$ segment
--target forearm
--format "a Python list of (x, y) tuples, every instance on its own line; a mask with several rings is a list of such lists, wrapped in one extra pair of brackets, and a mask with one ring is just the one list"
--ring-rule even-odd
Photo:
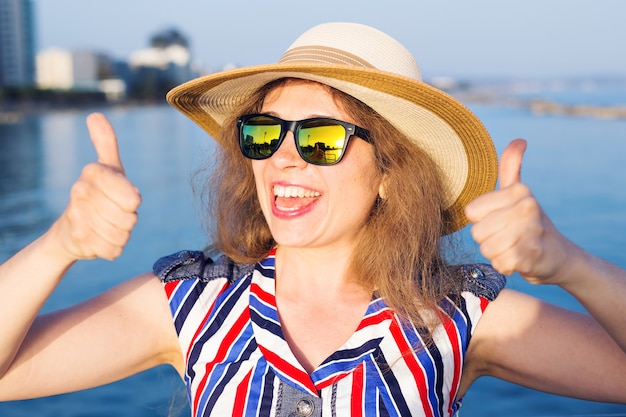
[(0, 316), (10, 318), (4, 321), (0, 335), (0, 376), (4, 374), (9, 367), (20, 347), (24, 338), (37, 315), (44, 304), (74, 261), (62, 252), (61, 247), (55, 239), (55, 225), (52, 229), (19, 252), (0, 266)]
[(569, 263), (567, 279), (561, 281), (560, 286), (573, 295), (585, 308), (606, 330), (618, 344), (625, 353), (626, 351), (626, 270), (592, 255), (577, 247)]

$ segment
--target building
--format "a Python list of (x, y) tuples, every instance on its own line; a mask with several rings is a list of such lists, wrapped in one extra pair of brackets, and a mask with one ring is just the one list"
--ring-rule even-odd
[(0, 0), (0, 89), (9, 88), (22, 88), (35, 86), (35, 48), (34, 13), (32, 0)]
[(157, 99), (162, 100), (168, 90), (177, 85), (194, 78), (198, 74), (192, 69), (190, 53), (187, 40), (181, 33), (174, 29), (169, 29), (158, 33), (152, 36), (149, 47), (135, 52), (129, 57), (128, 63), (132, 73), (132, 79), (131, 94), (140, 97)]
[(58, 48), (49, 48), (38, 53), (36, 58), (37, 74), (37, 84), (40, 89), (47, 90), (56, 90), (88, 93), (103, 92), (109, 101), (115, 101), (123, 99), (126, 94), (126, 84), (124, 67), (104, 54), (86, 50), (79, 50), (71, 51)]
[(40, 88), (45, 89), (53, 89), (64, 90), (71, 89), (74, 83), (73, 76), (73, 65), (71, 52), (58, 48), (52, 48), (39, 52), (36, 57), (37, 79), (37, 83)]
[(110, 65), (110, 59), (103, 54), (86, 50), (80, 50), (70, 51), (58, 48), (49, 48), (38, 53), (36, 58), (37, 70), (37, 83), (40, 88), (45, 89), (95, 91), (99, 90), (99, 82), (105, 78), (110, 78), (107, 70)]
[(57, 48), (50, 48), (39, 52), (36, 59), (37, 69), (37, 86), (47, 94), (77, 97), (81, 94), (87, 96), (101, 93), (108, 101), (118, 101), (124, 98), (157, 101), (162, 101), (166, 93), (173, 87), (197, 76), (197, 72), (192, 69), (191, 58), (187, 39), (175, 29), (171, 29), (157, 33), (151, 39), (149, 47), (136, 51), (125, 61), (113, 59), (106, 54), (91, 50), (68, 50)]

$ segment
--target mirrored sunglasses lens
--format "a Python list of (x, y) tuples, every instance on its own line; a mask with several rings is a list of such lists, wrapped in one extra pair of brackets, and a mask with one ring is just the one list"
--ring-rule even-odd
[(281, 130), (281, 124), (272, 118), (263, 116), (257, 116), (249, 119), (244, 122), (241, 127), (241, 148), (244, 155), (249, 158), (256, 159), (262, 159), (270, 157), (275, 151), (277, 147)]
[(321, 165), (328, 165), (336, 163), (340, 158), (344, 151), (346, 136), (346, 129), (340, 124), (331, 120), (315, 120), (303, 124), (300, 128), (298, 134), (298, 142), (303, 158), (309, 162)]

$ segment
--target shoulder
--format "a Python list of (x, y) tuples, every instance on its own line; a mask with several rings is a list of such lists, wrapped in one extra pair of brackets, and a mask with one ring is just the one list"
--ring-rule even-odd
[(506, 285), (506, 277), (498, 272), (491, 266), (487, 264), (476, 263), (474, 264), (466, 264), (457, 266), (463, 281), (463, 291), (469, 292), (478, 297), (482, 297), (490, 301), (494, 300)]
[(161, 258), (156, 261), (153, 266), (153, 273), (164, 283), (180, 280), (184, 280), (193, 279), (205, 282), (211, 281), (220, 278), (225, 278), (231, 283), (250, 272), (254, 269), (254, 264), (242, 264), (236, 263), (229, 258), (223, 255), (219, 256), (214, 260), (203, 252), (199, 251), (184, 250)]

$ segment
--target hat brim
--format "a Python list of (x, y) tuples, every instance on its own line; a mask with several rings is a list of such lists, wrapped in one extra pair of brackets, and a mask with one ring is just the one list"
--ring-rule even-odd
[(467, 107), (451, 96), (425, 83), (406, 77), (370, 68), (325, 64), (314, 65), (310, 63), (269, 64), (235, 69), (197, 78), (172, 89), (167, 96), (168, 102), (200, 126), (219, 143), (222, 139), (220, 133), (223, 121), (257, 90), (268, 82), (287, 77), (306, 79), (329, 85), (362, 101), (383, 116), (399, 130), (421, 146), (439, 166), (447, 189), (446, 202), (450, 222), (447, 234), (460, 229), (468, 223), (463, 211), (465, 206), (475, 198), (495, 188), (498, 169), (497, 155), (489, 134), (481, 122)]

